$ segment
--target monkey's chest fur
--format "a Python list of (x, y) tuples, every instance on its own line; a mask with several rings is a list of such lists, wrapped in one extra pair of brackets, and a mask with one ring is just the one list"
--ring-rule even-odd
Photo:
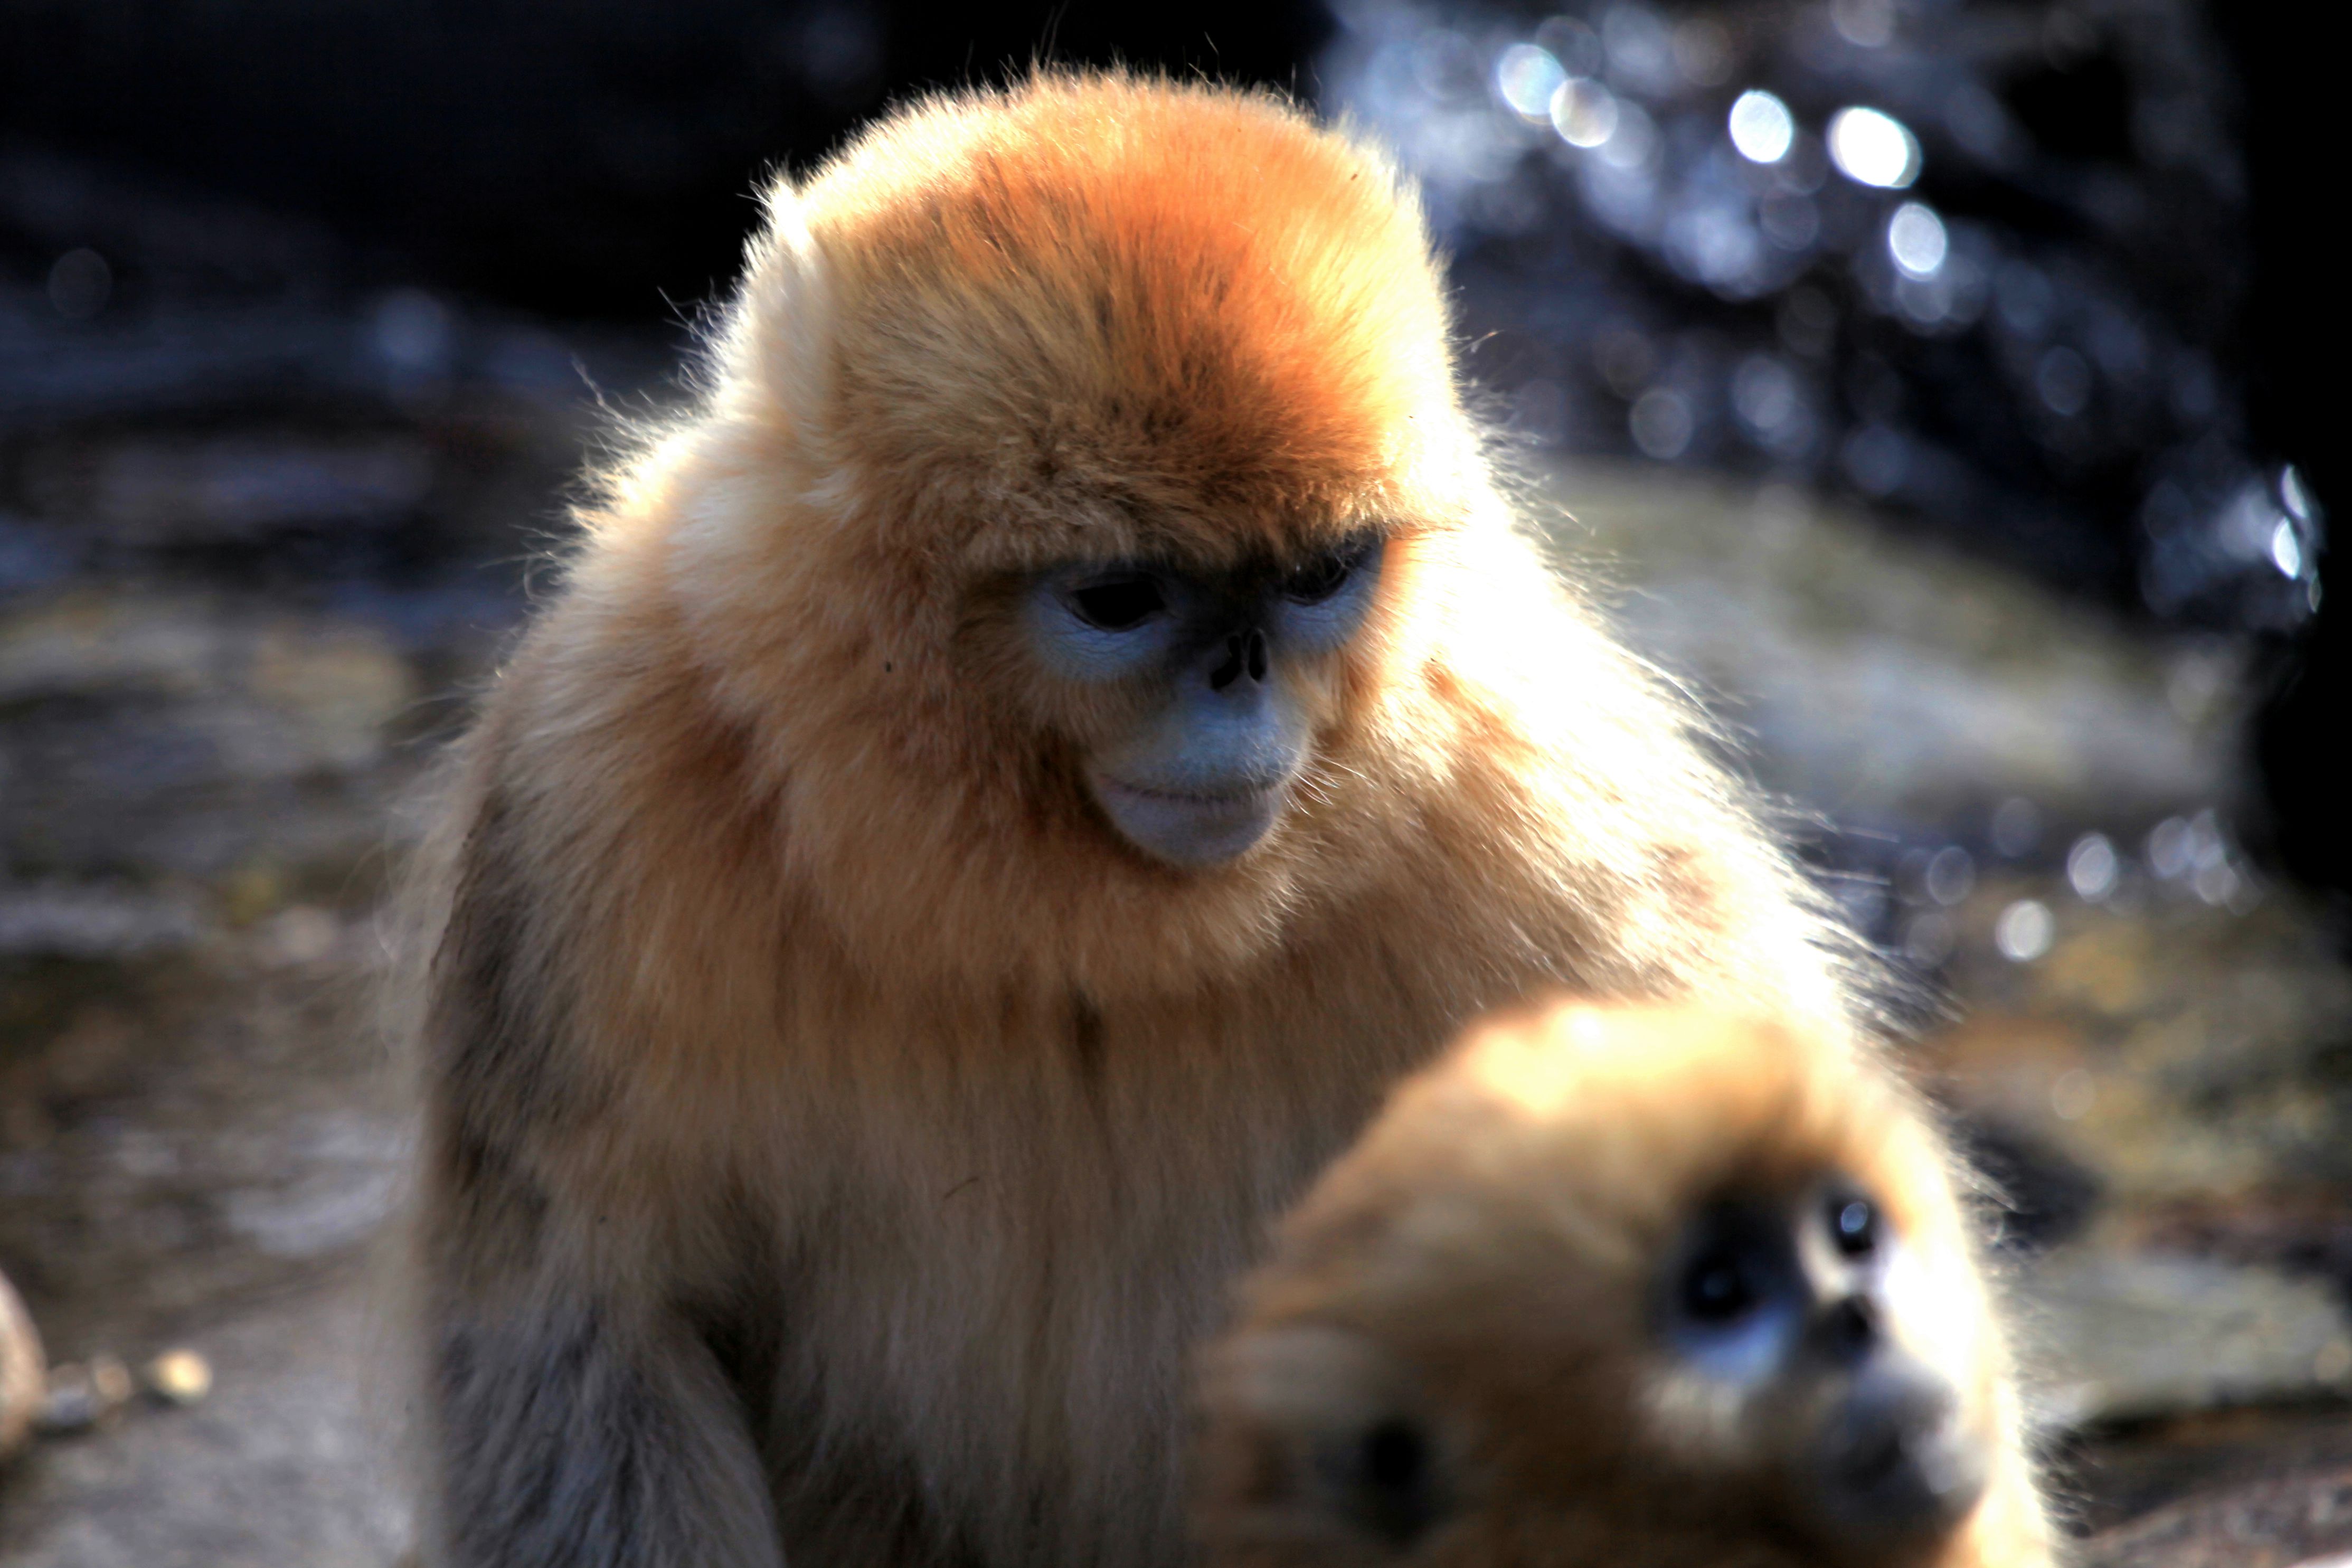
[(1258, 984), (1251, 1005), (1010, 1008), (996, 1018), (943, 1019), (875, 997), (870, 1016), (837, 1019), (842, 1033), (874, 1031), (894, 1043), (867, 1056), (826, 1051), (797, 1109), (770, 1121), (750, 1153), (771, 1184), (757, 1206), (777, 1260), (764, 1300), (777, 1318), (744, 1392), (772, 1481), (787, 1563), (1172, 1563), (1183, 1559), (1187, 1407), (1194, 1352), (1223, 1322), (1232, 1282), (1261, 1252), (1267, 1223), (1360, 1128), (1387, 1080), (1438, 1047), (1450, 1022), (1433, 1008), (1331, 994), (1325, 981)]

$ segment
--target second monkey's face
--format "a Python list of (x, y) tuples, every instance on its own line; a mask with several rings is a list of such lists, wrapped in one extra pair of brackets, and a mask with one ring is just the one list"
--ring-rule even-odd
[(1022, 636), (1049, 679), (1102, 700), (1088, 704), (1100, 716), (1083, 742), (1086, 786), (1113, 829), (1136, 848), (1174, 867), (1208, 868), (1237, 858), (1262, 842), (1279, 821), (1313, 754), (1321, 679), (1362, 631), (1376, 594), (1388, 547), (1369, 531), (1297, 560), (1207, 573), (1146, 562), (1078, 562), (1047, 569), (1028, 579), (1021, 593)]

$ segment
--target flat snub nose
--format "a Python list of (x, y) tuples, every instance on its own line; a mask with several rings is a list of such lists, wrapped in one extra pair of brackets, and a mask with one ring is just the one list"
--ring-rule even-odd
[(1211, 673), (1209, 679), (1213, 690), (1223, 691), (1245, 673), (1254, 682), (1264, 682), (1271, 665), (1264, 631), (1254, 628), (1245, 634), (1229, 634), (1224, 642), (1224, 658)]
[(1822, 1315), (1815, 1331), (1821, 1346), (1835, 1363), (1847, 1363), (1860, 1359), (1873, 1349), (1878, 1338), (1875, 1312), (1865, 1297), (1849, 1296), (1830, 1305)]

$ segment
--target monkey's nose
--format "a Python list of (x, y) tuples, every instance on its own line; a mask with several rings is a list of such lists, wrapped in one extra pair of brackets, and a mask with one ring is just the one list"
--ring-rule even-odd
[(1879, 1339), (1875, 1306), (1866, 1296), (1855, 1293), (1831, 1303), (1817, 1320), (1812, 1331), (1817, 1345), (1834, 1364), (1852, 1364), (1866, 1357)]
[(1231, 634), (1225, 638), (1223, 660), (1211, 672), (1209, 679), (1213, 690), (1223, 691), (1244, 674), (1254, 682), (1264, 682), (1270, 669), (1270, 655), (1264, 631), (1254, 628), (1246, 633)]

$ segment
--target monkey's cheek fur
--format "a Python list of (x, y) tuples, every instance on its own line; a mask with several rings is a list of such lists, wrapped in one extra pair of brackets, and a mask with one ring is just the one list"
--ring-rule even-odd
[(1098, 773), (1091, 780), (1097, 802), (1120, 835), (1143, 852), (1181, 868), (1208, 868), (1234, 860), (1259, 844), (1269, 833), (1286, 805), (1292, 782), (1288, 777), (1264, 787), (1211, 794), (1177, 793), (1143, 789)]

